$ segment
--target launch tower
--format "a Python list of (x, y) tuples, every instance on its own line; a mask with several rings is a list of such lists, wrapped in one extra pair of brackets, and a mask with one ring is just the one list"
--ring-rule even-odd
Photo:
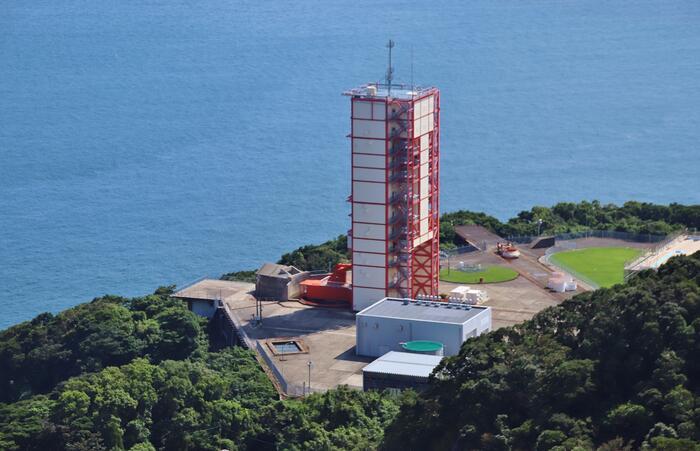
[(439, 271), (439, 127), (440, 107), (439, 90), (433, 87), (427, 88), (392, 83), (390, 64), (386, 83), (372, 83), (344, 92), (351, 100), (352, 191), (350, 196), (352, 228), (347, 235), (352, 258), (352, 294), (353, 310), (358, 311), (385, 297), (415, 298), (421, 295), (437, 295)]

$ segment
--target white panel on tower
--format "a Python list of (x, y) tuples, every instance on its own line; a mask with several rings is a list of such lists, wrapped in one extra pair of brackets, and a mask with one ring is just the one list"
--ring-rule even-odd
[(429, 220), (427, 219), (422, 219), (420, 223), (420, 231), (421, 235), (423, 235), (427, 233), (429, 228)]
[(419, 114), (416, 114), (416, 117), (423, 117), (428, 111), (428, 107), (427, 109), (428, 103), (424, 100), (419, 100), (416, 104), (416, 110), (417, 110)]
[(386, 267), (376, 267), (353, 265), (352, 274), (353, 285), (364, 287), (377, 288), (385, 288), (386, 284)]
[(382, 266), (386, 266), (386, 255), (384, 254), (365, 253), (359, 252), (353, 252), (352, 260), (354, 264), (359, 265)]
[(369, 120), (353, 119), (353, 136), (357, 137), (374, 138), (385, 138), (385, 132), (386, 134), (385, 125), (386, 123), (383, 121), (375, 121)]
[(429, 194), (429, 184), (427, 176), (426, 178), (420, 180), (420, 199), (422, 199), (426, 198)]
[(429, 216), (429, 198), (428, 200), (427, 198), (420, 201), (420, 217), (421, 219), (426, 218)]
[(354, 180), (367, 181), (380, 182), (384, 182), (386, 178), (386, 171), (383, 169), (354, 168), (352, 175)]
[(373, 118), (376, 120), (384, 120), (386, 116), (386, 104), (382, 102), (383, 103), (377, 102), (372, 102), (373, 104)]
[(418, 102), (414, 102), (414, 107), (413, 114), (414, 118), (418, 118), (422, 116), (423, 114), (422, 109), (422, 105), (420, 101), (416, 101)]
[(353, 310), (358, 311), (362, 310), (377, 302), (385, 297), (387, 292), (383, 289), (375, 289), (359, 287), (353, 287)]
[(386, 224), (386, 211), (384, 205), (361, 204), (357, 203), (353, 203), (353, 218), (355, 221), (382, 224)]
[(372, 119), (372, 102), (362, 101), (353, 101), (353, 118), (360, 119)]
[(420, 167), (420, 178), (423, 178), (428, 176), (429, 174), (429, 165), (427, 164), (422, 164)]
[(420, 163), (421, 165), (425, 164), (429, 162), (429, 151), (427, 150), (422, 150), (420, 156)]
[(382, 155), (386, 153), (385, 140), (373, 139), (353, 138), (353, 152), (358, 153), (363, 153), (378, 154)]
[(386, 202), (385, 188), (385, 184), (381, 183), (362, 182), (354, 181), (353, 184), (353, 202), (361, 202), (384, 203)]
[(386, 161), (385, 157), (381, 156), (368, 155), (360, 154), (353, 154), (353, 166), (367, 167), (372, 168), (377, 168), (384, 169), (385, 167)]
[[(369, 240), (367, 239), (353, 238), (353, 250), (361, 252), (369, 252), (382, 253), (386, 252), (386, 241)], [(355, 278), (353, 272), (353, 281)]]
[(380, 240), (385, 238), (386, 234), (386, 229), (385, 225), (372, 224), (356, 223), (356, 221), (353, 225), (353, 235), (356, 239), (361, 238), (378, 239)]
[(429, 146), (429, 136), (427, 135), (423, 135), (420, 139), (421, 151), (428, 150)]
[(429, 118), (431, 117), (429, 116), (425, 116), (421, 118), (421, 128), (422, 134), (429, 133), (427, 132), (431, 131)]

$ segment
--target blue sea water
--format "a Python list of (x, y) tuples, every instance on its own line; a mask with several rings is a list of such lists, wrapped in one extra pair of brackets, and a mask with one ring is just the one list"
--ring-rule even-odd
[(439, 86), (442, 93), (442, 210), (468, 209), (484, 211), (504, 219), (534, 205), (588, 199), (619, 203), (631, 199), (659, 202), (698, 203), (700, 195), (700, 3), (696, 0), (498, 0), (291, 2), (232, 1), (0, 0), (0, 329), (45, 311), (55, 312), (105, 293), (136, 295), (153, 291), (154, 287), (256, 266), (300, 245), (321, 242), (348, 229), (349, 106), (341, 91), (384, 76), (387, 38), (396, 40), (396, 77), (409, 82), (412, 51), (415, 82)]

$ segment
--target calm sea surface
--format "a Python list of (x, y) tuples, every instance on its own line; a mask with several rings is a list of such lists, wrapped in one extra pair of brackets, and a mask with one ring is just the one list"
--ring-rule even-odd
[(504, 219), (532, 206), (587, 199), (698, 203), (700, 191), (700, 1), (457, 0), (436, 2), (318, 1), (273, 2), (233, 1), (0, 0), (0, 329), (45, 311), (55, 312), (105, 293), (136, 295), (153, 291), (154, 287), (256, 266), (300, 245), (323, 241), (346, 231), (348, 225), (349, 106), (342, 90), (383, 76), (387, 59), (383, 45), (390, 36), (396, 41), (396, 78), (410, 80), (410, 55), (413, 48), (415, 82), (442, 88), (442, 210), (477, 209)]

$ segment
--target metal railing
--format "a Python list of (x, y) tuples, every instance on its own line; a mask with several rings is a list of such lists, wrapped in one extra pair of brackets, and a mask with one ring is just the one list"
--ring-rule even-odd
[(302, 385), (288, 382), (281, 371), (277, 366), (275, 362), (265, 350), (260, 341), (256, 341), (256, 350), (263, 359), (275, 378), (282, 391), (289, 397), (296, 397), (305, 396), (311, 393), (318, 393), (323, 392), (326, 390), (310, 387), (305, 383)]
[(634, 268), (640, 266), (645, 262), (655, 256), (662, 249), (667, 246), (679, 237), (688, 233), (686, 229), (682, 229), (667, 236), (650, 250), (636, 258), (625, 262), (624, 269), (625, 272), (624, 277), (625, 282), (638, 273)]
[[(647, 243), (656, 243), (666, 239), (668, 235), (641, 234), (610, 230), (586, 230), (586, 231), (558, 234), (554, 235), (555, 239), (561, 241), (585, 238), (606, 238), (617, 239), (627, 241)], [(526, 236), (509, 236), (503, 239), (520, 244), (528, 244), (545, 236), (531, 235)]]
[(588, 285), (595, 290), (601, 287), (598, 284), (588, 277), (560, 261), (553, 262), (550, 257), (559, 252), (575, 249), (577, 248), (576, 243), (567, 243), (567, 245), (560, 245), (549, 248), (545, 252), (543, 259), (546, 264), (562, 269), (574, 277)]

